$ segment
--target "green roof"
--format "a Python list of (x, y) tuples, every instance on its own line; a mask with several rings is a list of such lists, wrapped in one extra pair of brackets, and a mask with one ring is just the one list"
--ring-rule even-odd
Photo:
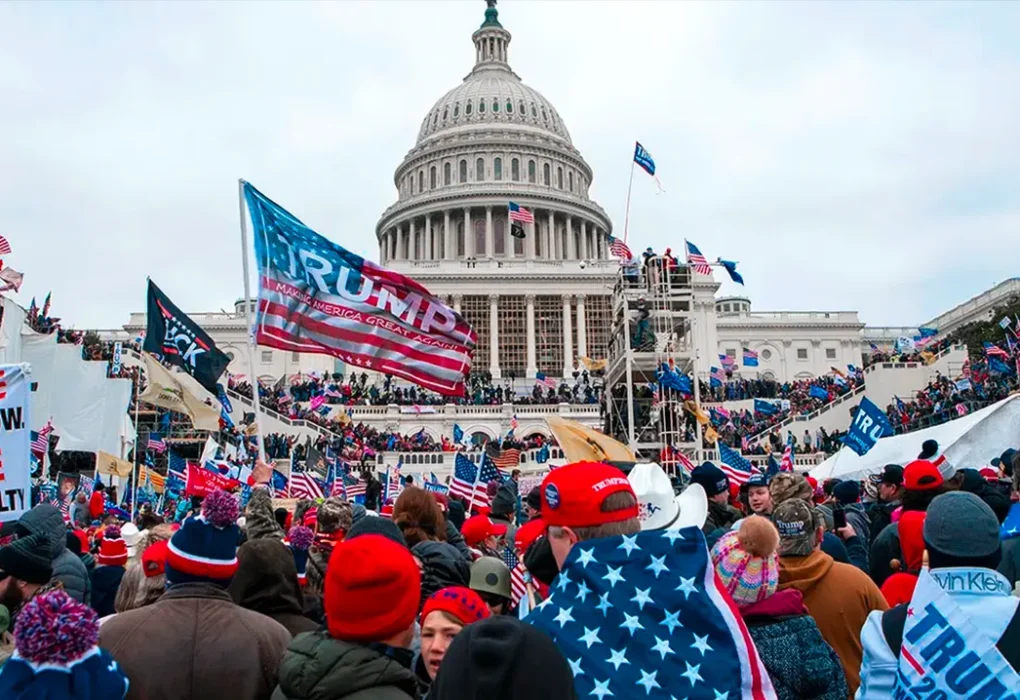
[(480, 28), (491, 27), (496, 27), (503, 28), (498, 19), (498, 11), (495, 6), (495, 2), (491, 0), (487, 0), (488, 4), (487, 10), (485, 12), (485, 19)]

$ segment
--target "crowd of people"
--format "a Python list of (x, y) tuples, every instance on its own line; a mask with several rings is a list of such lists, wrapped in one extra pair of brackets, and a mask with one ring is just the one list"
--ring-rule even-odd
[(520, 494), (518, 472), (493, 485), (480, 500), (437, 494), (408, 484), (389, 508), (380, 512), (334, 497), (275, 509), (269, 490), (256, 484), (243, 506), (237, 494), (215, 491), (192, 498), (184, 512), (166, 520), (145, 509), (132, 521), (96, 492), (69, 523), (53, 505), (40, 504), (0, 529), (0, 657), (0, 698), (78, 698), (292, 700), (311, 698), (410, 700), (607, 697), (687, 696), (696, 688), (723, 697), (743, 696), (797, 700), (894, 697), (909, 605), (923, 586), (937, 585), (1005, 659), (1005, 676), (1020, 684), (1020, 651), (1009, 641), (1019, 599), (1012, 595), (1020, 570), (1020, 457), (1010, 448), (983, 470), (951, 466), (929, 440), (916, 459), (861, 480), (816, 482), (801, 473), (755, 474), (739, 487), (711, 461), (694, 468), (688, 488), (679, 494), (658, 464), (639, 464), (625, 470), (604, 463), (578, 462), (549, 471), (540, 486)]

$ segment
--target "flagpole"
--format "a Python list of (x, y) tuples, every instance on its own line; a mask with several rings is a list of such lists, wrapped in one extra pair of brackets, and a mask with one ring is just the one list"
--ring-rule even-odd
[(133, 523), (136, 514), (137, 500), (137, 475), (139, 464), (139, 433), (138, 428), (139, 422), (141, 373), (139, 372), (135, 385), (135, 425), (136, 435), (134, 444), (133, 463), (133, 467), (129, 492), (132, 498), (131, 507), (131, 519)]
[[(482, 465), (478, 463), (476, 471), (476, 476), (472, 488), (471, 494), (468, 505), (467, 512), (468, 517), (471, 517), (471, 512), (474, 506), (475, 496), (481, 473)], [(484, 460), (484, 448), (483, 451), (483, 455), (482, 459)]]
[(624, 239), (624, 243), (626, 243), (628, 239), (629, 215), (629, 211), (635, 164), (634, 160), (632, 157), (631, 168), (629, 179), (628, 189), (626, 201), (625, 212)]
[(238, 186), (240, 225), (244, 293), (245, 297), (245, 310), (249, 367), (252, 379), (253, 404), (258, 435), (258, 454), (260, 462), (267, 463), (264, 442), (264, 435), (258, 377), (255, 371), (255, 346), (251, 305), (252, 298), (250, 291), (249, 266), (247, 253), (248, 247), (244, 189), (245, 181), (239, 178)]

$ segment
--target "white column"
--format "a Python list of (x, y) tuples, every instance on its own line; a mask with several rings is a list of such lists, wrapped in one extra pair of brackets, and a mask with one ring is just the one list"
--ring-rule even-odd
[(498, 324), (499, 320), (498, 309), (499, 294), (489, 294), (490, 308), (490, 372), (494, 378), (499, 378), (500, 374), (498, 348)]
[(507, 218), (504, 230), (504, 244), (507, 258), (514, 258), (514, 238), (511, 234), (512, 228), (512, 222), (510, 219), (509, 208), (507, 208), (506, 216)]
[(577, 310), (576, 314), (577, 318), (577, 340), (578, 356), (588, 356), (586, 334), (586, 320), (585, 307), (586, 295), (580, 293), (576, 298)]
[(588, 260), (592, 259), (588, 242), (586, 223), (583, 218), (580, 222), (580, 235), (581, 249), (579, 252), (579, 258), (583, 260)]
[(395, 227), (391, 234), (391, 253), (390, 258), (394, 260), (397, 259), (398, 253), (398, 247), (400, 232), (400, 226)]
[(389, 252), (389, 243), (388, 239), (389, 233), (388, 231), (384, 231), (379, 238), (378, 245), (379, 243), (379, 258), (380, 264), (387, 264), (387, 256)]
[(460, 313), (461, 309), (462, 299), (462, 295), (456, 294), (453, 297), (453, 308), (455, 312)]
[(408, 240), (408, 259), (413, 260), (417, 259), (417, 253), (420, 252), (415, 250), (415, 240), (417, 232), (415, 219), (410, 219), (410, 226)]
[(571, 296), (567, 294), (562, 295), (563, 309), (563, 324), (564, 361), (563, 378), (571, 377), (575, 363), (572, 340), (573, 332), (571, 318)]
[(566, 252), (565, 259), (573, 260), (577, 260), (577, 250), (572, 228), (572, 217), (567, 214), (566, 219), (565, 235), (566, 241)]
[(471, 257), (475, 255), (474, 246), (474, 236), (472, 228), (471, 215), (470, 207), (465, 207), (464, 210), (465, 246), (465, 257)]
[(456, 248), (456, 239), (453, 231), (451, 227), (450, 210), (444, 210), (444, 251), (443, 260), (449, 260), (453, 259)]
[(423, 238), (423, 258), (426, 260), (433, 260), (433, 252), (432, 248), (433, 236), (431, 224), (431, 215), (427, 214), (425, 217), (425, 226)]
[(486, 206), (486, 228), (485, 232), (486, 248), (486, 258), (494, 258), (494, 238), (492, 212), (492, 206)]
[(535, 294), (529, 294), (525, 296), (526, 302), (526, 337), (527, 341), (526, 350), (526, 364), (527, 362), (526, 374), (527, 378), (533, 379), (537, 372), (537, 357), (534, 304), (535, 298)]
[(554, 212), (550, 209), (548, 217), (548, 228), (546, 232), (548, 246), (547, 246), (548, 256), (550, 260), (554, 260), (558, 259), (557, 252), (557, 246), (555, 246)]
[(538, 224), (537, 220), (533, 220), (531, 224), (525, 227), (526, 235), (524, 242), (524, 248), (526, 259), (531, 260), (535, 259), (536, 255), (536, 249), (538, 230)]

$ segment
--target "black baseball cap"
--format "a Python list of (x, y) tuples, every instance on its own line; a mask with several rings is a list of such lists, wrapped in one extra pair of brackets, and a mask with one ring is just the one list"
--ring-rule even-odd
[(770, 480), (769, 475), (760, 472), (753, 474), (747, 479), (746, 484), (747, 488), (754, 487), (768, 487)]
[(888, 464), (884, 466), (883, 470), (880, 474), (874, 475), (871, 478), (874, 483), (885, 483), (897, 486), (902, 486), (904, 478), (904, 470), (900, 465), (892, 464)]

